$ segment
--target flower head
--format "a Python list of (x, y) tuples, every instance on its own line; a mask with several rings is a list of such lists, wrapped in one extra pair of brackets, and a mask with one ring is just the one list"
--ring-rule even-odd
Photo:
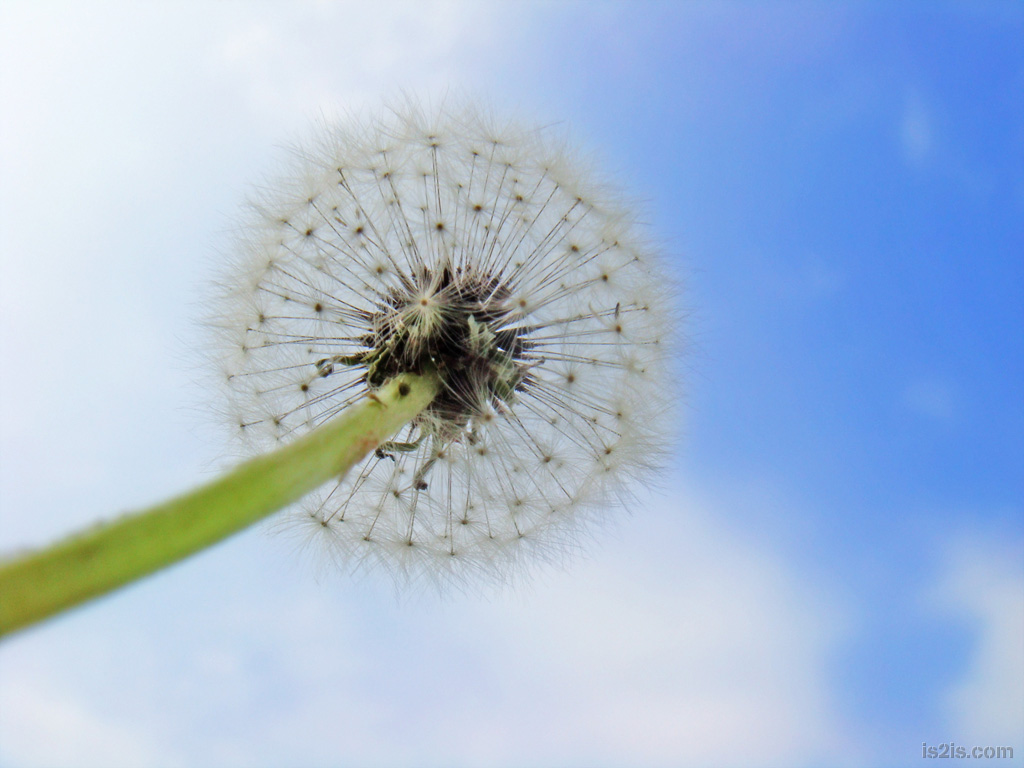
[(574, 542), (581, 520), (618, 502), (627, 482), (647, 470), (662, 446), (662, 426), (672, 394), (665, 359), (671, 312), (657, 255), (637, 233), (626, 210), (576, 171), (563, 147), (548, 143), (540, 132), (493, 124), (478, 112), (427, 111), (409, 106), (369, 121), (326, 129), (315, 147), (304, 152), (284, 192), (278, 189), (255, 202), (225, 293), (225, 311), (216, 324), (233, 432), (253, 450), (262, 450), (316, 427), (402, 372), (436, 371), (442, 389), (427, 408), (391, 441), (378, 446), (353, 472), (310, 497), (297, 517), (349, 565), (377, 562), (394, 567), (400, 578), (505, 575), (529, 550), (558, 553)]

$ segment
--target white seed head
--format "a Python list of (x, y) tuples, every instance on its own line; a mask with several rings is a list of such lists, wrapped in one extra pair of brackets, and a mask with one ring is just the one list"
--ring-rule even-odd
[(473, 109), (429, 111), (409, 104), (366, 121), (325, 128), (286, 181), (254, 202), (215, 317), (218, 357), (233, 433), (252, 452), (271, 448), (324, 423), (401, 372), (437, 369), (442, 391), (422, 414), (348, 474), (310, 496), (295, 517), (308, 533), (346, 567), (383, 564), (403, 583), (421, 579), (463, 583), (507, 577), (529, 554), (558, 555), (574, 548), (584, 521), (620, 503), (629, 484), (652, 468), (665, 448), (666, 425), (675, 390), (666, 361), (674, 318), (671, 293), (657, 255), (616, 200), (580, 175), (565, 147), (537, 132), (494, 123)]

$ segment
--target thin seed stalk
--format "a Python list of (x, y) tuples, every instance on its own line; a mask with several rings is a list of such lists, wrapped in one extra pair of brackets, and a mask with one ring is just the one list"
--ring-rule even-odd
[(97, 525), (47, 547), (16, 556), (0, 564), (0, 636), (28, 626), (175, 563), (238, 532), (295, 501), (332, 478), (343, 476), (357, 462), (419, 414), (436, 396), (440, 384), (435, 373), (403, 374), (337, 417), (282, 448), (243, 463), (219, 479), (165, 503)]

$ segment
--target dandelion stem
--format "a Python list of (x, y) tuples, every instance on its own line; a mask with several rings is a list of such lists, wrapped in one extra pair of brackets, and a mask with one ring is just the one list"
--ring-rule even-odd
[(7, 634), (125, 585), (214, 544), (295, 501), (333, 477), (343, 475), (366, 454), (405, 425), (429, 404), (438, 391), (438, 380), (435, 374), (403, 374), (341, 415), (277, 451), (247, 461), (219, 479), (186, 494), (143, 511), (100, 524), (47, 547), (0, 562), (0, 635)]

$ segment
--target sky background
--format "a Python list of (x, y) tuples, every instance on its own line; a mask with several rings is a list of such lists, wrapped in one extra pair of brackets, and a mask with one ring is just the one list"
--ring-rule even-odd
[(475, 94), (504, 114), (569, 131), (641, 203), (642, 216), (685, 286), (687, 354), (676, 363), (687, 392), (683, 433), (665, 481), (566, 570), (539, 570), (529, 585), (493, 596), (396, 599), (386, 578), (320, 577), (289, 539), (257, 527), (156, 577), (0, 643), (0, 768), (67, 766), (921, 766), (922, 743), (1011, 746), (1024, 766), (1024, 18), (1022, 3), (281, 3), (65, 4), (2, 1), (0, 24), (0, 550), (42, 543), (102, 517), (157, 501), (210, 477), (225, 447), (206, 420), (194, 349), (203, 345), (204, 296), (246, 192), (281, 165), (287, 147), (320, 116), (373, 107), (396, 95)]

